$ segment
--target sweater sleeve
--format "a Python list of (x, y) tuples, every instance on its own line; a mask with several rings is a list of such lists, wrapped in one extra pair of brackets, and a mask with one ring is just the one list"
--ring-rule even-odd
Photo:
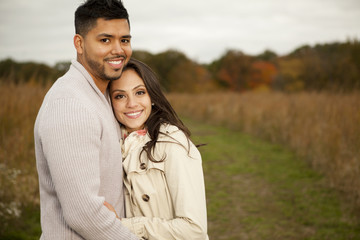
[(42, 147), (47, 160), (51, 178), (62, 209), (63, 216), (66, 224), (85, 239), (138, 239), (134, 235), (117, 220), (114, 213), (110, 212), (103, 204), (105, 198), (98, 195), (100, 186), (100, 168), (99, 151), (101, 143), (101, 138), (102, 130), (98, 120), (92, 112), (83, 107), (79, 102), (73, 99), (58, 99), (53, 102), (48, 104), (44, 110), (43, 117), (39, 126), (39, 131)]
[[(166, 152), (165, 169), (165, 173), (174, 208), (175, 219), (166, 220), (158, 218), (136, 217), (123, 219), (121, 222), (139, 236), (143, 236), (147, 239), (168, 239), (166, 240), (175, 239), (196, 239), (201, 240), (208, 239), (207, 234), (207, 224), (206, 207), (205, 190), (202, 166), (201, 157), (196, 147), (190, 141), (190, 152), (187, 151), (188, 141), (184, 134), (180, 131), (176, 131), (170, 135), (184, 146), (174, 143), (158, 143), (158, 146), (167, 146), (164, 148), (160, 147), (161, 150)], [(170, 139), (169, 141), (175, 141)]]

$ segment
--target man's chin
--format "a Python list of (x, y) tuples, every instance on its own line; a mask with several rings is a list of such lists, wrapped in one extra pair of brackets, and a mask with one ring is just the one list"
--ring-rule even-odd
[(121, 76), (122, 69), (118, 69), (120, 70), (116, 70), (115, 69), (116, 73), (110, 74), (106, 74), (106, 79), (110, 81), (118, 80)]
[(107, 80), (112, 81), (118, 80), (121, 76), (122, 75), (117, 75), (119, 76), (107, 76)]

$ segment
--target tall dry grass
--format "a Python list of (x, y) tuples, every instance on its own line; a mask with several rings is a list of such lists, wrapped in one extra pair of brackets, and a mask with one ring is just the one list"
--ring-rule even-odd
[(307, 92), (290, 94), (275, 92), (253, 93), (216, 93), (196, 95), (182, 94), (169, 94), (168, 98), (179, 114), (211, 123), (226, 125), (235, 128), (271, 141), (288, 145), (298, 154), (307, 160), (317, 170), (324, 174), (328, 180), (330, 185), (341, 191), (355, 207), (360, 209), (360, 92), (346, 94), (324, 93), (311, 93)]
[[(330, 184), (347, 195), (352, 205), (360, 207), (360, 93), (339, 94), (323, 93), (303, 93), (289, 94), (274, 92), (267, 93), (217, 93), (192, 95), (188, 94), (171, 94), (167, 96), (176, 110), (182, 115), (196, 119), (239, 129), (253, 135), (276, 142), (286, 144), (306, 159), (316, 169), (326, 175)], [(0, 218), (4, 219), (19, 215), (21, 207), (28, 204), (38, 204), (39, 199), (33, 136), (33, 127), (37, 112), (48, 87), (42, 87), (31, 84), (14, 85), (0, 84), (0, 91), (0, 142)]]
[[(38, 204), (39, 200), (38, 187), (34, 148), (33, 131), (34, 124), (37, 113), (43, 98), (48, 88), (30, 84), (24, 84), (18, 85), (1, 83), (0, 86), (0, 150), (0, 217), (5, 224), (7, 219), (21, 216), (21, 209), (31, 204)], [(4, 223), (3, 227), (6, 227)]]

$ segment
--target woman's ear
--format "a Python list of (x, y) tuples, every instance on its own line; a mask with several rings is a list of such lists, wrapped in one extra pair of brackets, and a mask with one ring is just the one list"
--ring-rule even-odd
[(84, 52), (83, 51), (84, 40), (82, 36), (78, 34), (77, 33), (74, 37), (74, 45), (76, 49), (78, 55), (79, 53), (80, 55)]

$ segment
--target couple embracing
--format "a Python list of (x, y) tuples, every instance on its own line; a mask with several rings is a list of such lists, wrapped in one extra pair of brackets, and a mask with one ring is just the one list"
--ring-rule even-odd
[(74, 44), (77, 54), (77, 59), (72, 61), (69, 71), (57, 80), (46, 95), (37, 117), (34, 128), (36, 157), (39, 180), (42, 234), (40, 239), (46, 240), (67, 239), (187, 239), (208, 239), (205, 191), (201, 157), (197, 147), (190, 141), (190, 132), (181, 121), (163, 94), (156, 75), (146, 64), (131, 58), (132, 53), (129, 16), (120, 0), (88, 0), (78, 7), (75, 13), (75, 31)]

